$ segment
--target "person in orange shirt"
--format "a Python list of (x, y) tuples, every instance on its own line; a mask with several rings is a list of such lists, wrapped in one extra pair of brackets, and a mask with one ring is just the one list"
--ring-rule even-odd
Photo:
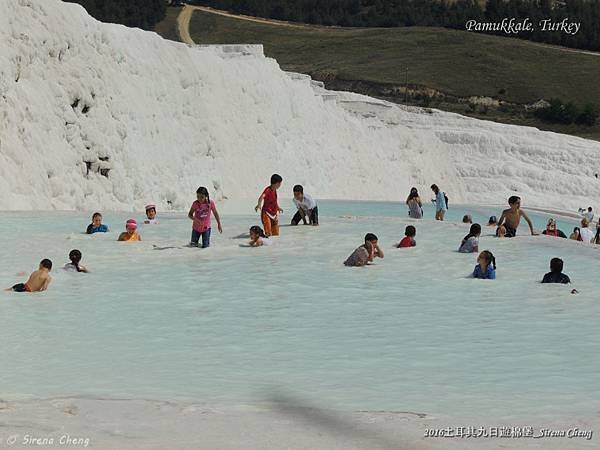
[(261, 218), (264, 228), (264, 232), (267, 237), (275, 236), (279, 236), (279, 225), (278, 214), (283, 212), (278, 203), (277, 190), (281, 187), (282, 181), (282, 177), (276, 173), (271, 176), (271, 182), (270, 186), (266, 187), (261, 195), (255, 208), (255, 212), (261, 210)]
[(142, 241), (141, 237), (137, 231), (137, 222), (133, 219), (129, 219), (126, 224), (126, 231), (119, 235), (118, 241)]

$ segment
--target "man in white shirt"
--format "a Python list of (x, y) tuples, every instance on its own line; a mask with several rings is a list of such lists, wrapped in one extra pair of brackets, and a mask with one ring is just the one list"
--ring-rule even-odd
[(293, 200), (298, 212), (292, 217), (291, 225), (298, 225), (301, 219), (306, 226), (308, 217), (308, 224), (316, 226), (318, 225), (318, 209), (316, 201), (310, 196), (304, 193), (302, 185), (295, 185), (293, 189), (294, 196)]
[(594, 215), (593, 213), (591, 205), (589, 208), (588, 206), (587, 212), (585, 212), (582, 214), (584, 218), (586, 218), (590, 224), (591, 222), (592, 224)]
[(591, 243), (592, 239), (594, 238), (594, 234), (592, 230), (588, 227), (589, 223), (590, 222), (586, 219), (588, 218), (583, 218), (581, 222), (581, 224), (580, 235), (583, 242), (587, 243)]

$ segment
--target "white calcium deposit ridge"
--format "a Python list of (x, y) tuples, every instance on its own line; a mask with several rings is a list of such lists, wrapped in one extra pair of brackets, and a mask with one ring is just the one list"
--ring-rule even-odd
[(291, 185), (302, 182), (318, 198), (388, 200), (404, 199), (413, 184), (429, 195), (429, 185), (435, 182), (449, 195), (451, 203), (505, 203), (507, 195), (521, 194), (528, 205), (574, 208), (594, 203), (600, 182), (594, 175), (599, 169), (600, 143), (525, 127), (501, 125), (448, 113), (396, 106), (355, 94), (327, 92), (282, 71), (275, 60), (252, 54), (226, 54), (218, 48), (193, 47), (164, 40), (153, 33), (95, 21), (78, 5), (52, 0), (0, 0), (0, 192), (0, 209), (103, 209), (132, 210), (152, 201), (162, 209), (186, 209), (199, 185), (206, 185), (216, 199), (256, 198), (274, 171), (285, 177), (281, 196), (290, 196)]

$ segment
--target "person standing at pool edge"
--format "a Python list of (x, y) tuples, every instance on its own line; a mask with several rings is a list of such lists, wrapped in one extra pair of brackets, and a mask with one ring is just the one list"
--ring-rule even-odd
[(436, 220), (443, 221), (445, 213), (447, 209), (447, 204), (445, 194), (441, 192), (439, 188), (436, 184), (432, 184), (431, 187), (432, 190), (436, 196), (434, 200), (436, 210), (435, 217)]
[(278, 204), (277, 190), (281, 187), (282, 181), (282, 177), (277, 174), (273, 174), (270, 179), (271, 184), (265, 188), (258, 200), (255, 211), (261, 210), (261, 218), (264, 228), (265, 235), (268, 237), (275, 236), (279, 236), (279, 227), (278, 214), (283, 211)]
[(588, 211), (582, 210), (581, 215), (585, 218), (587, 218), (590, 223), (593, 221), (594, 215), (593, 210), (591, 206), (590, 205), (587, 209), (587, 210)]
[(531, 235), (537, 235), (534, 229), (531, 221), (525, 212), (521, 208), (521, 199), (517, 196), (511, 196), (508, 200), (510, 208), (504, 210), (498, 222), (498, 228), (504, 226), (506, 230), (505, 237), (515, 237), (521, 218), (524, 218), (528, 224), (530, 229)]
[(408, 213), (409, 217), (416, 219), (421, 219), (423, 216), (422, 204), (417, 188), (411, 188), (409, 196), (407, 198), (406, 203), (409, 209)]
[(581, 240), (586, 243), (591, 243), (593, 238), (594, 238), (594, 234), (593, 232), (589, 227), (589, 222), (587, 218), (583, 218), (581, 221), (580, 236)]

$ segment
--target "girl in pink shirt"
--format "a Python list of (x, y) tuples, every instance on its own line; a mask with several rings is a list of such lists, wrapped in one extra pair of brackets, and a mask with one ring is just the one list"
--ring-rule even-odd
[(192, 203), (188, 216), (193, 222), (191, 241), (190, 245), (195, 247), (199, 246), (199, 240), (202, 236), (202, 248), (206, 248), (210, 246), (211, 225), (211, 213), (214, 214), (217, 224), (219, 233), (222, 233), (222, 228), (219, 215), (214, 202), (210, 200), (208, 190), (204, 187), (199, 187), (197, 191), (197, 200)]

